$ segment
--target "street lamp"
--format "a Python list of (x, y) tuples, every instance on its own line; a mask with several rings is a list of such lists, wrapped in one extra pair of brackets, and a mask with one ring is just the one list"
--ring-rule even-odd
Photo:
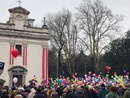
[(59, 66), (58, 62), (59, 56), (58, 55), (58, 51), (57, 54), (57, 62), (56, 73), (58, 79), (58, 66)]

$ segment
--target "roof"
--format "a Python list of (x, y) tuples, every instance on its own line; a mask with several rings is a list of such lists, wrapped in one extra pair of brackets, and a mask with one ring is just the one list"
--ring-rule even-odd
[(9, 12), (21, 13), (29, 15), (30, 12), (24, 8), (20, 6), (19, 6), (17, 7), (16, 7), (9, 9)]

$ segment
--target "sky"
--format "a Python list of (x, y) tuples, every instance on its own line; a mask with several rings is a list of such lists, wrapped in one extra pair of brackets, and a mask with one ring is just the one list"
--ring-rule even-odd
[[(83, 1), (81, 0), (20, 0), (22, 1), (21, 6), (28, 10), (29, 12), (30, 10), (30, 13), (29, 18), (34, 19), (35, 19), (35, 22), (33, 22), (37, 25), (41, 25), (42, 24), (42, 20), (47, 14), (48, 13), (55, 13), (63, 9), (64, 8), (68, 9), (69, 10), (73, 13), (77, 12), (75, 8), (79, 6), (79, 4)], [(114, 14), (122, 14), (124, 17), (124, 19), (121, 25), (123, 25), (122, 28), (122, 32), (125, 32), (129, 30), (130, 28), (130, 0), (102, 0), (105, 6), (107, 6), (113, 13)], [(19, 6), (18, 0), (0, 0), (0, 22), (5, 23), (6, 23), (7, 20), (8, 22), (9, 14), (8, 9)]]

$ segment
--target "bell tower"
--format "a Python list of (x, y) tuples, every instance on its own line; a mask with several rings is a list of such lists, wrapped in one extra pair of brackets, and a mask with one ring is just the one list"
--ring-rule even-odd
[(8, 24), (10, 24), (14, 25), (14, 29), (24, 30), (25, 25), (26, 26), (30, 27), (28, 26), (33, 26), (33, 22), (36, 20), (33, 19), (29, 19), (28, 16), (30, 13), (29, 11), (24, 8), (20, 6), (10, 9), (9, 10), (10, 14), (10, 18), (9, 19)]

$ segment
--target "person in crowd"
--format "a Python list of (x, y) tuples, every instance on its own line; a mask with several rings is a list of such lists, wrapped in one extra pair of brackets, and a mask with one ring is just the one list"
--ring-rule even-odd
[(18, 94), (17, 90), (12, 90), (9, 95), (11, 97), (9, 98), (14, 98), (16, 94), (17, 95)]
[(31, 92), (28, 94), (28, 98), (33, 98), (36, 92), (37, 91), (33, 88), (31, 88)]
[(110, 88), (110, 92), (104, 97), (107, 98), (120, 98), (118, 94), (117, 93), (117, 87), (115, 86), (111, 86)]
[(41, 90), (42, 89), (38, 88), (36, 93), (33, 98), (45, 98), (44, 94), (41, 93)]
[(50, 98), (59, 98), (59, 96), (57, 92), (56, 91), (52, 91), (51, 94)]
[(22, 95), (18, 94), (17, 95), (16, 94), (14, 98), (23, 98)]
[(88, 96), (87, 94), (88, 97), (86, 98), (99, 98), (97, 93), (95, 92), (94, 88), (90, 85), (88, 85)]
[(130, 98), (130, 84), (128, 88), (124, 93), (123, 98)]
[(73, 85), (71, 86), (72, 90), (72, 94), (74, 94), (76, 90), (77, 86), (75, 85)]
[(95, 85), (94, 88), (94, 89), (97, 95), (99, 92), (99, 87)]
[(124, 87), (120, 85), (118, 88), (118, 96), (119, 94), (120, 98), (124, 98), (123, 97), (125, 91), (125, 88)]
[(23, 98), (27, 98), (26, 94), (24, 92), (25, 89), (23, 87), (19, 87), (21, 88), (18, 88), (17, 93), (18, 91), (18, 94), (22, 95)]
[(63, 92), (63, 86), (61, 84), (60, 86), (56, 88), (56, 92), (58, 93), (59, 97), (62, 96)]
[(105, 96), (109, 93), (105, 86), (105, 84), (101, 84), (101, 86), (98, 93), (99, 98), (105, 98)]
[(24, 93), (27, 97), (28, 95), (31, 91), (31, 87), (30, 89), (29, 86), (24, 85), (24, 90), (25, 88)]
[(78, 86), (74, 94), (74, 98), (86, 98), (83, 88), (80, 86)]
[(7, 90), (3, 90), (2, 95), (1, 93), (1, 98), (9, 98)]
[(72, 92), (70, 88), (71, 87), (68, 87), (64, 88), (63, 92), (64, 92), (62, 96), (59, 98), (72, 98)]
[(45, 98), (49, 98), (47, 96), (47, 92), (49, 88), (42, 88), (42, 94), (43, 94)]
[(89, 98), (90, 94), (88, 89), (88, 85), (85, 84), (84, 87), (84, 91), (86, 98)]
[(46, 93), (47, 93), (47, 98), (50, 98), (52, 91), (51, 87), (50, 89), (49, 87)]

